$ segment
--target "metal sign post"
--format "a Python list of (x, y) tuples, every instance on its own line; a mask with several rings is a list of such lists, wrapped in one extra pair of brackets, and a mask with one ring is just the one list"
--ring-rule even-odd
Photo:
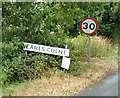
[[(88, 53), (89, 65), (89, 69), (91, 67), (90, 62), (90, 35), (88, 35)], [(87, 16), (90, 17), (90, 15)]]
[(88, 35), (88, 51), (89, 63), (89, 69), (91, 67), (90, 64), (90, 35)]

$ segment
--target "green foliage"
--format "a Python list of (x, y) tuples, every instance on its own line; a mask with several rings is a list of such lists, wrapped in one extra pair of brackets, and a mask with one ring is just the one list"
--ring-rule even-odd
[(2, 43), (1, 47), (2, 45), (2, 57), (3, 59), (7, 59), (11, 60), (12, 58), (17, 57), (23, 54), (24, 51), (23, 50), (24, 45), (22, 41), (21, 43), (18, 38), (16, 38), (10, 42), (8, 43), (10, 44)]
[[(3, 6), (3, 30), (2, 34), (3, 38), (3, 41), (7, 41), (6, 42), (10, 41), (15, 37), (19, 37), (20, 41), (28, 42), (45, 45), (56, 46), (56, 45), (60, 47), (62, 46), (65, 41), (65, 40), (67, 36), (68, 35), (64, 34), (64, 30), (59, 27), (59, 28), (56, 26), (60, 25), (56, 22), (58, 21), (52, 21), (54, 15), (50, 12), (53, 10), (49, 8), (49, 3), (30, 3), (26, 2), (28, 3), (21, 2), (23, 3), (17, 2), (12, 2), (14, 3), (7, 2), (5, 3), (4, 1)], [(55, 34), (50, 34), (53, 32)]]
[[(28, 52), (27, 59), (25, 62), (25, 56), (26, 56), (23, 50), (24, 45), (23, 44), (21, 41), (20, 43), (18, 39), (14, 39), (8, 43), (2, 43), (2, 50), (4, 51), (2, 54), (2, 83), (5, 84), (12, 83), (10, 82), (16, 81), (23, 82), (21, 81), (30, 80), (36, 78), (41, 78), (42, 75), (49, 77), (50, 75), (49, 69), (52, 68), (54, 69), (54, 72), (60, 70), (60, 71), (59, 75), (62, 76), (63, 74), (62, 68), (60, 67), (61, 65), (61, 60), (62, 60), (60, 56), (55, 56), (38, 53), (34, 53)], [(88, 63), (86, 63), (88, 60), (88, 37), (86, 36), (78, 36), (78, 37), (73, 39), (69, 39), (66, 41), (70, 50), (70, 56), (71, 62), (70, 67), (68, 71), (65, 72), (70, 73), (76, 76), (79, 75), (81, 75), (82, 72), (87, 70), (88, 66)], [(92, 37), (91, 38), (91, 57), (96, 57), (103, 58), (107, 57), (112, 58), (116, 58), (118, 53), (117, 48), (116, 46), (112, 47), (109, 40), (105, 39), (101, 37), (94, 36)]]
[[(24, 62), (23, 63), (23, 59), (25, 56), (23, 52), (24, 52), (23, 50), (24, 44), (21, 42), (19, 42), (19, 39), (13, 39), (15, 40), (11, 40), (13, 41), (8, 43), (9, 44), (3, 43), (1, 43), (2, 49), (2, 60), (1, 58), (2, 62), (2, 69), (1, 67), (2, 73), (2, 80), (3, 84), (4, 82), (6, 83), (11, 81), (10, 77), (15, 76), (13, 75), (17, 73), (14, 73), (14, 70), (15, 72), (18, 67), (19, 67), (21, 68)], [(17, 76), (16, 74), (15, 78), (16, 80)], [(21, 73), (19, 72), (18, 72), (19, 74)], [(14, 81), (13, 79), (12, 81)], [(19, 65), (21, 66), (18, 66)]]
[(88, 52), (88, 38), (85, 36), (80, 36), (82, 35), (78, 36), (77, 38), (69, 39), (67, 41), (69, 47), (71, 51), (70, 50), (71, 54), (70, 52), (70, 58), (74, 59), (72, 60), (76, 59), (77, 60), (78, 59), (84, 61), (86, 61), (87, 57), (86, 59)]
[(120, 30), (119, 28), (120, 28), (119, 24), (120, 22), (120, 14), (119, 16), (120, 12), (120, 6), (119, 8), (120, 2), (118, 3), (112, 2), (110, 3), (104, 3), (104, 10), (102, 14), (102, 19), (99, 25), (99, 31), (98, 29), (99, 34), (100, 34), (106, 37), (112, 38), (117, 37), (117, 35)]
[[(67, 43), (70, 50), (70, 55), (71, 63), (69, 72), (75, 75), (80, 75), (82, 71), (86, 70), (86, 65), (79, 62), (87, 62), (88, 58), (88, 40), (87, 35), (81, 33), (80, 26), (79, 28), (80, 23), (84, 18), (88, 17), (88, 14), (97, 21), (99, 27), (97, 34), (103, 35), (109, 37), (114, 38), (120, 30), (119, 29), (120, 17), (119, 15), (120, 11), (119, 7), (119, 3), (112, 2), (108, 3), (94, 2), (79, 2), (74, 3), (70, 2), (46, 2), (42, 3), (30, 2), (32, 3), (26, 2), (3, 2), (2, 9), (2, 14), (3, 18), (2, 18), (3, 25), (2, 29), (3, 43), (1, 44), (2, 50), (2, 80), (3, 84), (10, 83), (14, 81), (24, 81), (28, 79), (40, 78), (43, 73), (49, 74), (48, 69), (53, 67), (54, 71), (61, 69), (60, 66), (62, 58), (58, 56), (52, 56), (38, 53), (34, 53), (28, 52), (27, 59), (25, 62), (24, 60), (26, 56), (23, 50), (24, 46), (22, 42), (29, 42), (44, 45), (58, 47), (63, 47)], [(107, 56), (113, 57), (112, 56), (117, 53), (117, 48), (113, 51), (114, 50), (110, 43), (99, 37), (95, 37), (93, 36), (91, 40), (91, 57), (97, 57), (101, 58)], [(71, 39), (67, 36), (75, 37), (75, 38)], [(63, 73), (61, 70), (60, 72), (61, 76)], [(81, 35), (76, 38), (77, 35)], [(66, 41), (67, 38), (69, 39)]]
[(68, 72), (76, 76), (81, 75), (82, 72), (87, 70), (87, 66), (86, 65), (88, 64), (84, 63), (86, 64), (82, 64), (82, 62), (87, 62), (88, 60), (88, 40), (87, 36), (78, 36), (77, 38), (69, 39), (68, 38), (67, 43), (69, 47), (70, 51), (70, 58), (71, 62), (69, 71)]
[[(23, 51), (24, 46), (22, 42), (19, 42), (19, 40), (15, 39), (13, 40), (6, 44), (7, 43), (2, 43), (2, 53), (3, 51), (2, 56), (2, 82), (3, 84), (7, 84), (13, 82), (13, 81), (17, 81), (19, 80), (20, 82), (23, 81), (30, 79), (30, 80), (34, 78), (40, 78), (42, 74), (46, 72), (49, 68), (58, 67), (56, 68), (60, 69), (60, 65), (59, 65), (61, 61), (61, 57), (57, 56), (53, 56), (35, 53), (28, 53), (27, 57), (26, 57), (25, 52), (26, 51)], [(25, 57), (28, 59), (25, 62)]]
[[(79, 35), (79, 33), (81, 33), (80, 27), (80, 23), (83, 19), (88, 17), (88, 14), (97, 21), (99, 27), (97, 33), (108, 37), (113, 37), (113, 34), (116, 29), (119, 31), (119, 27), (120, 15), (119, 17), (120, 11), (119, 6), (119, 2), (93, 2), (74, 2), (76, 3), (68, 2), (48, 2), (44, 3), (30, 2), (32, 3), (24, 2), (4, 2), (2, 6), (3, 8), (3, 35), (3, 41), (13, 40), (12, 39), (15, 35), (21, 39), (19, 40), (26, 41), (37, 43), (42, 43), (46, 44), (49, 40), (48, 41), (46, 37), (48, 37), (50, 36), (50, 32), (54, 32), (57, 34), (56, 32), (61, 32), (61, 30), (64, 30), (62, 34), (66, 33), (68, 35), (73, 37)], [(43, 42), (45, 41), (46, 43)]]
[(80, 63), (83, 61), (79, 61), (78, 60), (74, 61), (71, 61), (71, 65), (69, 71), (68, 72), (75, 76), (79, 76), (80, 75), (85, 71), (88, 69), (88, 63)]

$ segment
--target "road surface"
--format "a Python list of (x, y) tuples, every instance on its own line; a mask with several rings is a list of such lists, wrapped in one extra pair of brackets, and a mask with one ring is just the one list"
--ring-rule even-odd
[[(120, 67), (118, 70), (112, 73), (106, 78), (101, 82), (95, 85), (93, 85), (86, 89), (82, 92), (74, 96), (118, 96), (118, 81), (120, 84), (120, 78), (117, 77), (120, 76)], [(119, 74), (118, 72), (119, 69)]]

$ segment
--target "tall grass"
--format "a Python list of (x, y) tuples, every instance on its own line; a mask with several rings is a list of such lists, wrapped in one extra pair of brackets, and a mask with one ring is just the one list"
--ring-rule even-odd
[(107, 56), (112, 57), (116, 57), (116, 56), (118, 53), (118, 47), (116, 45), (112, 45), (112, 44), (109, 39), (101, 37), (102, 36), (95, 36), (91, 37), (91, 56), (94, 57), (101, 57), (99, 58), (104, 57), (109, 57)]
[[(87, 70), (88, 66), (87, 67), (88, 63), (88, 38), (87, 36), (83, 36), (79, 35), (78, 37), (71, 39), (67, 39), (67, 43), (69, 48), (70, 48), (70, 57), (71, 61), (70, 70), (69, 72), (71, 72), (75, 75), (80, 75), (81, 72), (85, 70)], [(106, 38), (99, 36), (91, 36), (90, 39), (91, 43), (90, 44), (91, 51), (90, 49), (91, 54), (90, 52), (92, 58), (97, 57), (101, 59), (105, 59), (103, 60), (109, 59), (111, 61), (116, 61), (117, 63), (118, 57), (118, 46), (116, 45), (111, 44), (110, 40)], [(86, 63), (83, 63), (84, 62)]]
[[(101, 58), (110, 56), (111, 57), (116, 57), (118, 53), (118, 46), (116, 45), (112, 45), (109, 39), (105, 38), (101, 36), (91, 36), (90, 39), (90, 46), (91, 52), (90, 50), (91, 54), (91, 57), (97, 57)], [(88, 37), (86, 36), (80, 36), (82, 35), (78, 36), (77, 38), (72, 39), (68, 39), (67, 42), (69, 46), (70, 44), (71, 51), (74, 55), (75, 56), (80, 56), (84, 57), (87, 56), (88, 58)]]

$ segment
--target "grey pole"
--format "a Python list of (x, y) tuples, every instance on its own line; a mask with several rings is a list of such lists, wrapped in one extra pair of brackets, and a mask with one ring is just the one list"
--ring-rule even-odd
[[(88, 53), (89, 65), (89, 69), (91, 67), (90, 62), (90, 35), (88, 35)], [(90, 15), (87, 16), (90, 17)]]
[(88, 37), (88, 45), (89, 43), (88, 47), (89, 57), (89, 69), (91, 67), (90, 64), (90, 34)]

